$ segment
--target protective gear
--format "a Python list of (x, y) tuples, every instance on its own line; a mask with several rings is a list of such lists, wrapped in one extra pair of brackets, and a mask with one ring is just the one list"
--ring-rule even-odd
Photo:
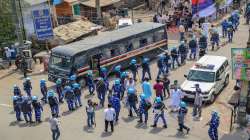
[(128, 72), (122, 72), (121, 74), (121, 78), (124, 78), (128, 76), (127, 73)]
[(32, 96), (32, 100), (35, 101), (39, 100), (38, 99), (38, 97), (36, 96)]
[(82, 95), (80, 85), (78, 83), (74, 83), (73, 85), (73, 89), (75, 97), (75, 102), (74, 100), (76, 108), (78, 105), (81, 106), (82, 106), (81, 99), (81, 93)]
[(77, 77), (75, 76), (77, 75), (71, 75), (70, 78), (71, 81), (75, 81)]
[(121, 65), (119, 65), (115, 67), (115, 71), (118, 72), (116, 71), (121, 71)]
[(46, 84), (46, 80), (45, 79), (41, 79), (40, 82), (40, 84)]
[(119, 85), (120, 84), (120, 80), (118, 79), (115, 80), (115, 85)]
[(41, 100), (43, 100), (46, 104), (47, 102), (47, 92), (48, 92), (46, 84), (46, 80), (45, 79), (41, 79), (43, 80), (40, 80), (40, 90), (43, 96)]
[(63, 90), (62, 81), (59, 77), (59, 79), (57, 79), (56, 84), (56, 91), (58, 95), (59, 101), (61, 103), (63, 103)]
[(67, 91), (71, 91), (72, 89), (70, 86), (66, 86), (65, 89)]
[(30, 78), (26, 78), (26, 80), (23, 84), (24, 89), (29, 97), (30, 95), (31, 97), (31, 90), (32, 88)]
[(157, 102), (155, 103), (160, 103), (161, 102), (161, 98), (160, 97), (156, 97), (155, 101)]
[(80, 89), (81, 88), (80, 85), (81, 84), (75, 83), (73, 85), (73, 89)]
[(148, 63), (149, 62), (149, 58), (143, 58), (143, 62), (141, 63)]
[(34, 109), (35, 113), (36, 122), (41, 122), (41, 116), (43, 109), (42, 104), (41, 106), (40, 101), (39, 103), (36, 96), (32, 96), (32, 105)]
[(146, 95), (142, 93), (140, 96), (141, 100), (144, 100), (146, 97)]
[(146, 72), (148, 74), (150, 81), (151, 79), (151, 75), (149, 63), (149, 58), (143, 58), (142, 63), (142, 77), (141, 81), (143, 81), (145, 78)]
[(180, 43), (181, 45), (185, 44), (185, 41), (181, 41)]
[(181, 101), (180, 103), (180, 107), (185, 108), (187, 107), (185, 106), (187, 106), (185, 102)]
[(101, 72), (107, 72), (107, 68), (103, 67), (101, 67)]
[(93, 73), (90, 69), (87, 73), (88, 76), (93, 76)]
[(136, 62), (136, 59), (132, 59), (130, 63), (132, 64), (136, 64), (137, 60)]
[(135, 91), (135, 89), (130, 87), (128, 90), (128, 94), (135, 94), (136, 89)]
[(16, 85), (14, 85), (13, 90), (14, 96), (21, 96), (21, 92), (20, 88)]
[(17, 121), (22, 121), (21, 116), (21, 108), (22, 98), (21, 98), (18, 96), (14, 96), (12, 97), (13, 103), (13, 108), (16, 114), (16, 117)]
[(50, 97), (54, 97), (54, 91), (53, 90), (49, 90), (47, 96)]
[(58, 80), (57, 78), (56, 84), (58, 85), (62, 84), (62, 80), (59, 78)]
[(12, 99), (13, 101), (17, 101), (18, 100), (18, 96), (13, 96)]
[(51, 114), (56, 114), (57, 118), (59, 114), (59, 105), (57, 104), (59, 104), (58, 100), (54, 95), (54, 91), (52, 90), (51, 89), (48, 93), (48, 102), (50, 106), (51, 112)]
[(65, 91), (65, 98), (67, 102), (68, 106), (68, 109), (71, 111), (75, 109), (74, 105), (75, 99), (75, 95), (72, 89), (70, 88), (66, 88)]

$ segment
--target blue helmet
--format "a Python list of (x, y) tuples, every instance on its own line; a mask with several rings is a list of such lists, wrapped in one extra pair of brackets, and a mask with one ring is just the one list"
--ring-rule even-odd
[(128, 76), (128, 73), (126, 72), (122, 72), (121, 77), (123, 77), (123, 78)]
[(107, 72), (107, 68), (103, 67), (101, 67), (101, 71), (103, 72)]
[(116, 79), (115, 81), (115, 85), (119, 85), (120, 83), (120, 79)]
[(38, 97), (36, 96), (32, 96), (32, 100), (35, 101), (39, 100), (38, 99)]
[(136, 62), (136, 59), (132, 59), (130, 63), (132, 64), (136, 64), (137, 60)]
[(40, 84), (45, 84), (46, 82), (46, 80), (45, 79), (41, 79), (40, 82)]
[(13, 96), (12, 99), (14, 101), (18, 100), (18, 96)]
[(187, 104), (186, 106), (186, 103), (183, 101), (180, 102), (180, 107), (185, 108), (186, 108)]
[(115, 71), (121, 71), (121, 65), (118, 65), (115, 67)]
[(65, 89), (67, 91), (71, 91), (72, 89), (70, 86), (66, 86)]
[(180, 43), (181, 45), (185, 44), (185, 41), (181, 41)]
[(143, 100), (147, 97), (146, 96), (143, 92), (140, 96), (141, 100)]
[(161, 102), (161, 98), (160, 97), (156, 97), (155, 101), (157, 102), (155, 103), (160, 103)]
[(127, 92), (129, 93), (127, 94), (135, 94), (136, 91), (135, 88), (130, 87), (130, 89), (129, 87)]
[(87, 73), (88, 76), (92, 76), (93, 74), (92, 70), (89, 70)]
[(77, 77), (75, 76), (77, 75), (71, 75), (70, 78), (71, 81), (75, 81)]
[(141, 63), (148, 63), (149, 62), (149, 58), (143, 58), (143, 62)]
[(80, 89), (80, 84), (76, 83), (74, 83), (73, 86), (74, 89)]
[(59, 85), (63, 82), (62, 81), (60, 78), (56, 80), (56, 84)]
[(161, 60), (165, 58), (166, 57), (162, 54), (160, 55), (159, 56), (159, 57)]
[(47, 94), (48, 97), (53, 97), (54, 95), (54, 91), (53, 90), (49, 90)]
[(231, 20), (230, 22), (229, 20), (228, 25), (231, 26), (232, 24)]

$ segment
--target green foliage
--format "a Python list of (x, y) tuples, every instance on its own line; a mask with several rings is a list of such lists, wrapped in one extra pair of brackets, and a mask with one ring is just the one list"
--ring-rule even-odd
[(11, 0), (0, 0), (0, 47), (2, 47), (2, 44), (7, 44), (12, 42), (16, 39), (15, 28), (14, 19), (12, 11), (12, 5)]

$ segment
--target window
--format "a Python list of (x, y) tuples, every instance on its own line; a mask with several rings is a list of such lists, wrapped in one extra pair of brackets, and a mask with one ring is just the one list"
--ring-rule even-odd
[(229, 65), (228, 61), (226, 60), (223, 65), (224, 69), (226, 69)]
[(73, 13), (75, 16), (79, 16), (80, 14), (80, 5), (79, 4), (75, 4), (74, 6), (73, 4)]
[(74, 65), (76, 68), (81, 68), (85, 66), (86, 64), (86, 56), (85, 55), (82, 55), (78, 56), (75, 58)]
[(111, 57), (114, 57), (120, 55), (120, 51), (117, 47), (116, 49), (111, 49), (110, 52)]
[(190, 70), (187, 78), (189, 81), (205, 82), (214, 82), (214, 78), (215, 74), (214, 72), (202, 71), (194, 70)]
[(133, 49), (134, 48), (132, 43), (130, 43), (124, 47), (126, 47), (126, 52), (132, 51)]
[(221, 75), (224, 71), (225, 70), (223, 64), (217, 72), (216, 75), (216, 79), (219, 79)]
[(71, 63), (70, 59), (69, 58), (65, 58), (56, 56), (52, 56), (51, 59), (51, 61), (52, 67), (57, 68), (66, 69), (64, 70), (69, 70), (70, 69), (72, 64)]
[(146, 46), (148, 42), (147, 38), (142, 38), (141, 40), (140, 38), (139, 44), (140, 42), (140, 47), (142, 47)]

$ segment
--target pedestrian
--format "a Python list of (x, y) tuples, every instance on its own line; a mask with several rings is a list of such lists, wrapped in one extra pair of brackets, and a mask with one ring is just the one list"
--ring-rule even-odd
[(49, 90), (47, 94), (48, 96), (48, 102), (51, 110), (51, 114), (56, 114), (58, 118), (59, 116), (59, 104), (58, 100), (55, 96), (55, 94), (53, 90)]
[(75, 110), (74, 102), (75, 100), (75, 96), (73, 91), (71, 87), (70, 86), (66, 86), (64, 92), (65, 97), (68, 107), (69, 111), (71, 111)]
[(164, 61), (165, 63), (165, 74), (168, 74), (169, 72), (169, 66), (172, 64), (169, 64), (169, 61), (171, 58), (168, 51), (165, 51)]
[(93, 76), (93, 72), (92, 71), (88, 71), (87, 75), (87, 79), (86, 80), (88, 88), (90, 95), (94, 95), (95, 88)]
[(117, 95), (121, 100), (121, 96), (123, 89), (123, 88), (120, 82), (120, 79), (116, 79), (112, 87), (112, 89), (113, 93), (117, 94)]
[(165, 57), (162, 53), (159, 57), (159, 59), (157, 61), (158, 70), (157, 79), (159, 79), (162, 73), (163, 75), (165, 72), (165, 64), (164, 59), (165, 61)]
[(24, 82), (23, 85), (24, 89), (23, 87), (24, 91), (28, 94), (27, 95), (31, 97), (31, 89), (32, 91), (31, 78), (29, 77), (27, 77)]
[(234, 30), (232, 22), (228, 22), (228, 42), (231, 43), (232, 43), (234, 32)]
[(179, 24), (179, 28), (180, 40), (181, 41), (185, 40), (185, 27), (181, 24), (180, 26)]
[(126, 88), (124, 89), (128, 90), (130, 88), (135, 88), (135, 83), (134, 79), (130, 76), (128, 76), (128, 79), (126, 84)]
[(182, 92), (179, 88), (178, 86), (178, 82), (176, 79), (174, 82), (173, 88), (171, 92), (171, 101), (170, 105), (171, 107), (171, 111), (174, 112), (178, 111), (180, 103), (182, 99)]
[(211, 36), (210, 41), (211, 39), (212, 51), (214, 50), (214, 46), (216, 45), (218, 49), (219, 45), (219, 34), (216, 28), (214, 28), (213, 30), (212, 28)]
[(198, 48), (197, 42), (195, 36), (193, 36), (191, 40), (189, 42), (189, 46), (191, 53), (190, 51), (189, 59), (192, 60), (192, 59), (195, 60), (196, 58), (197, 46)]
[(155, 91), (156, 95), (156, 97), (160, 97), (162, 101), (163, 99), (163, 90), (164, 88), (163, 83), (161, 83), (160, 79), (157, 79), (156, 82), (153, 87)]
[(173, 49), (172, 47), (171, 53), (170, 51), (172, 62), (172, 69), (175, 69), (175, 61), (179, 67), (180, 66), (179, 59), (178, 61), (179, 55), (176, 47), (174, 47)]
[(73, 90), (75, 97), (75, 107), (81, 106), (80, 107), (82, 106), (81, 97), (82, 93), (80, 85), (81, 84), (75, 83), (73, 85)]
[(16, 96), (16, 95), (12, 97), (13, 103), (13, 108), (16, 115), (16, 120), (19, 121), (23, 121), (21, 117), (21, 104), (22, 98), (18, 96)]
[(20, 97), (21, 95), (22, 97), (21, 92), (20, 88), (16, 85), (14, 85), (13, 88), (13, 92), (14, 96), (19, 96)]
[(119, 119), (120, 109), (121, 109), (120, 98), (116, 95), (118, 94), (114, 93), (113, 94), (109, 99), (109, 105), (110, 103), (112, 105), (112, 109), (113, 107), (116, 113), (116, 117), (115, 120), (117, 123)]
[(111, 127), (111, 132), (115, 131), (114, 130), (114, 122), (116, 118), (116, 114), (114, 108), (113, 109), (111, 104), (108, 104), (108, 108), (105, 109), (104, 112), (105, 128), (105, 130), (103, 131), (107, 132), (108, 131), (108, 127), (109, 123)]
[(93, 125), (97, 125), (95, 123), (95, 105), (90, 98), (87, 102), (86, 110), (87, 116), (87, 124), (90, 129)]
[(137, 79), (138, 67), (136, 59), (132, 59), (129, 65), (129, 69), (131, 70), (133, 77), (134, 80), (137, 81)]
[(46, 103), (47, 103), (47, 94), (48, 90), (47, 89), (46, 80), (45, 79), (41, 79), (40, 82), (40, 90), (43, 96), (41, 99), (43, 101)]
[(208, 134), (211, 140), (218, 140), (218, 129), (220, 122), (220, 118), (218, 114), (218, 112), (214, 111), (213, 111), (211, 115), (211, 119), (209, 123), (208, 122), (209, 127)]
[(98, 80), (96, 84), (96, 89), (98, 98), (100, 101), (100, 106), (103, 107), (104, 107), (105, 100), (107, 91), (108, 91), (107, 87), (103, 78), (98, 78)]
[(138, 123), (143, 123), (143, 114), (144, 116), (144, 122), (147, 126), (148, 116), (148, 111), (151, 107), (153, 105), (149, 102), (151, 101), (145, 100), (146, 95), (145, 97), (145, 94), (142, 93), (140, 96), (140, 101), (138, 110), (139, 118)]
[(195, 84), (195, 88), (196, 88), (195, 92), (195, 96), (193, 110), (193, 116), (194, 118), (199, 120), (201, 119), (202, 107), (202, 101), (203, 97), (202, 96), (202, 92), (199, 86), (199, 84)]
[(189, 133), (190, 129), (191, 128), (188, 128), (185, 124), (185, 118), (188, 111), (187, 106), (186, 108), (186, 103), (182, 101), (181, 103), (180, 101), (180, 108), (178, 112), (178, 121), (179, 127), (178, 131), (180, 132), (184, 132), (183, 131), (184, 128), (187, 132), (187, 135)]
[(32, 105), (31, 97), (29, 96), (23, 96), (22, 99), (23, 97), (21, 107), (21, 111), (23, 112), (24, 118), (25, 119), (26, 123), (33, 123), (32, 118), (32, 108), (31, 103)]
[(38, 100), (37, 96), (32, 96), (32, 105), (34, 109), (36, 122), (39, 123), (43, 122), (41, 121), (41, 117), (43, 109), (42, 105), (41, 104)]
[(164, 86), (163, 91), (164, 97), (166, 97), (166, 91), (168, 95), (168, 98), (170, 98), (170, 89), (169, 91), (170, 85), (170, 79), (169, 79), (167, 74), (166, 73), (161, 81), (163, 82), (163, 88)]
[(222, 24), (221, 22), (222, 32), (223, 38), (227, 37), (227, 32), (228, 28), (227, 30), (228, 26), (228, 22), (225, 18), (225, 20), (223, 20)]
[(150, 83), (148, 78), (146, 77), (143, 82), (142, 84), (142, 88), (143, 92), (144, 93), (146, 97), (145, 98), (146, 100), (150, 100), (152, 95), (152, 87)]
[(164, 123), (163, 128), (167, 128), (166, 117), (165, 119), (164, 113), (164, 109), (166, 109), (166, 107), (164, 103), (162, 101), (160, 97), (156, 97), (155, 102), (153, 106), (153, 113), (155, 113), (154, 118), (154, 124), (150, 126), (153, 127), (157, 127), (157, 123), (160, 117), (162, 119), (163, 123)]
[(23, 74), (25, 79), (27, 77), (28, 67), (28, 65), (25, 59), (26, 58), (22, 58), (21, 63)]
[(185, 41), (181, 41), (181, 43), (180, 43), (178, 51), (180, 51), (178, 53), (180, 54), (181, 62), (182, 65), (186, 63), (185, 62), (187, 55), (187, 49), (185, 45)]
[(206, 54), (207, 46), (207, 38), (205, 34), (203, 32), (202, 35), (199, 39), (199, 56), (201, 57), (205, 55)]
[(138, 99), (136, 93), (136, 89), (134, 88), (129, 88), (127, 91), (128, 95), (127, 100), (129, 107), (129, 115), (127, 116), (132, 117), (133, 117), (133, 109), (134, 111), (137, 115), (138, 117), (138, 111), (136, 105), (138, 103)]
[(56, 91), (58, 95), (59, 101), (61, 103), (63, 103), (63, 88), (62, 81), (59, 77), (56, 81)]
[(118, 66), (115, 66), (114, 70), (116, 78), (121, 78), (121, 65), (116, 65)]
[(151, 79), (151, 75), (149, 63), (149, 58), (145, 57), (144, 57), (142, 61), (142, 77), (141, 81), (143, 81), (145, 77), (146, 74), (146, 72), (149, 78), (150, 81)]
[(52, 140), (58, 140), (60, 136), (60, 131), (59, 126), (60, 122), (57, 118), (57, 115), (56, 114), (52, 114), (52, 118), (49, 120), (51, 132), (52, 132)]

